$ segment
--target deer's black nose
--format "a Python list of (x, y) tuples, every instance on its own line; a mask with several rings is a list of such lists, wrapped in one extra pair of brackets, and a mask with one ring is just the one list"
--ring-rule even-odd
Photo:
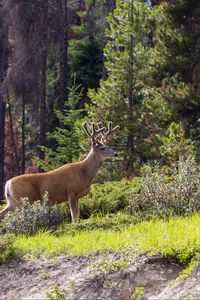
[(118, 154), (115, 152), (114, 156), (117, 157), (118, 157)]

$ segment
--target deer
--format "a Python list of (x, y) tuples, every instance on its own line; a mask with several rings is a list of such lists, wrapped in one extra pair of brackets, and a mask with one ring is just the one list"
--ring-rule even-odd
[(14, 211), (16, 207), (20, 206), (21, 199), (28, 198), (30, 203), (33, 203), (34, 201), (41, 200), (43, 195), (47, 192), (49, 199), (49, 204), (52, 205), (58, 204), (64, 202), (68, 202), (72, 219), (72, 223), (79, 223), (80, 212), (79, 199), (85, 196), (89, 193), (91, 185), (103, 161), (109, 158), (117, 157), (119, 155), (114, 150), (106, 145), (108, 138), (116, 132), (119, 127), (120, 126), (112, 127), (112, 122), (108, 122), (108, 128), (104, 127), (102, 122), (97, 124), (85, 122), (82, 126), (85, 133), (91, 140), (91, 148), (86, 158), (78, 162), (69, 163), (51, 171), (43, 173), (25, 174), (14, 177), (6, 182), (5, 189), (5, 197), (8, 205), (0, 212), (0, 221), (4, 218), (8, 212)]

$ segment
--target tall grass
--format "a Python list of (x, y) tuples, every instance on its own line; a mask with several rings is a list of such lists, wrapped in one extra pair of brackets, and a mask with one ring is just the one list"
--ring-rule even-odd
[(97, 252), (102, 252), (106, 250), (117, 251), (124, 251), (128, 248), (138, 253), (142, 253), (146, 252), (153, 253), (159, 253), (177, 258), (180, 262), (185, 263), (189, 262), (193, 258), (200, 256), (200, 214), (195, 214), (187, 217), (179, 217), (171, 218), (167, 221), (157, 219), (143, 222), (123, 228), (117, 231), (111, 228), (107, 230), (103, 229), (98, 229), (79, 231), (74, 231), (72, 235), (66, 232), (61, 231), (61, 234), (57, 234), (46, 231), (41, 231), (33, 236), (19, 236), (16, 238), (14, 246), (23, 253), (25, 254), (29, 253), (37, 257), (44, 255), (57, 255), (63, 253), (70, 255), (80, 255), (93, 254)]

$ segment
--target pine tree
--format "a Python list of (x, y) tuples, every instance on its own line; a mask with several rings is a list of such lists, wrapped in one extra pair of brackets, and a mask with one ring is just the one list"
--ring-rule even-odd
[(50, 131), (47, 135), (48, 140), (51, 140), (53, 146), (50, 148), (46, 147), (42, 147), (42, 149), (46, 154), (46, 160), (40, 160), (40, 165), (44, 171), (48, 171), (55, 168), (74, 161), (78, 159), (84, 148), (82, 141), (83, 139), (83, 132), (81, 128), (82, 122), (83, 109), (78, 109), (77, 106), (80, 101), (82, 97), (82, 91), (80, 87), (74, 83), (70, 89), (69, 87), (68, 95), (68, 99), (65, 103), (65, 108), (62, 110), (57, 109), (55, 112), (61, 126), (56, 128), (51, 134)]
[[(115, 123), (120, 124), (121, 132), (119, 136), (119, 142), (121, 145), (124, 159), (125, 171), (129, 173), (137, 173), (140, 162), (145, 162), (147, 158), (151, 157), (152, 147), (153, 142), (150, 146), (148, 140), (150, 133), (150, 126), (151, 110), (149, 110), (149, 93), (141, 79), (144, 74), (149, 51), (148, 36), (151, 26), (151, 7), (141, 1), (126, 0), (125, 2), (117, 1), (117, 7), (107, 20), (109, 24), (109, 28), (106, 32), (108, 39), (104, 52), (106, 60), (105, 64), (107, 71), (107, 79), (101, 81), (100, 88), (97, 92), (93, 90), (90, 91), (89, 95), (93, 102), (94, 106), (94, 117), (99, 120), (111, 120)], [(150, 105), (160, 111), (161, 110), (156, 101)]]
[(176, 1), (165, 1), (160, 5), (154, 7), (156, 25), (154, 32), (155, 45), (149, 57), (149, 66), (146, 78), (147, 84), (152, 87), (154, 94), (156, 93), (160, 99), (168, 105), (172, 113), (172, 119), (180, 124), (185, 137), (191, 137), (196, 145), (198, 145), (199, 135), (200, 101), (200, 88), (199, 84), (200, 72), (200, 66), (199, 62), (200, 58), (200, 36), (199, 32), (200, 26), (200, 2), (193, 0), (180, 0)]
[[(99, 86), (99, 82), (102, 76), (103, 67), (103, 63), (102, 42), (99, 36), (97, 36), (97, 26), (95, 21), (97, 21), (97, 16), (95, 16), (94, 8), (95, 4), (93, 5), (91, 0), (87, 0), (81, 9), (76, 11), (77, 16), (79, 19), (79, 24), (72, 26), (72, 30), (75, 38), (69, 40), (69, 71), (70, 69), (69, 78), (71, 85), (74, 79), (74, 73), (76, 76), (77, 84), (79, 84), (83, 87), (83, 91), (85, 98), (87, 93), (88, 88), (96, 88)], [(91, 11), (93, 13), (91, 16)]]

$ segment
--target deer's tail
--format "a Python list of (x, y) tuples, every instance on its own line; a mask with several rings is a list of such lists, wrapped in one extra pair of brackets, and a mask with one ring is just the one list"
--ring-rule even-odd
[(5, 197), (7, 201), (7, 206), (1, 211), (0, 212), (0, 221), (2, 220), (9, 211), (13, 211), (15, 209), (16, 205), (16, 204), (11, 195), (12, 188), (11, 187), (11, 180), (9, 180), (6, 182), (5, 189)]
[(8, 180), (5, 185), (5, 198), (8, 200), (11, 195), (10, 196), (10, 192), (11, 180)]

